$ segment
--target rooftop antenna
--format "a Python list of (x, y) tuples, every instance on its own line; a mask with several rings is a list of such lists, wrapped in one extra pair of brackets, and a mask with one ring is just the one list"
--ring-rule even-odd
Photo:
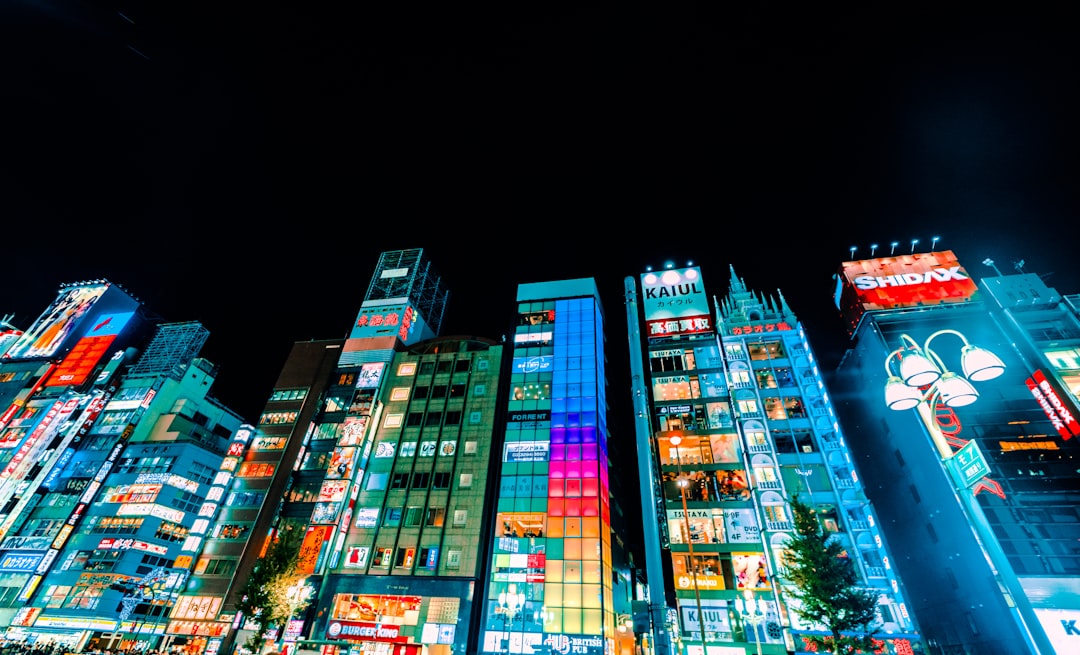
[(5, 327), (9, 329), (16, 330), (20, 329), (10, 323), (10, 319), (14, 318), (14, 314), (8, 314), (3, 317), (0, 321), (0, 327)]
[(1025, 264), (1025, 260), (1021, 259), (1020, 260), (1014, 261), (1013, 265), (1016, 271), (1021, 274), (1025, 274), (1023, 268)]

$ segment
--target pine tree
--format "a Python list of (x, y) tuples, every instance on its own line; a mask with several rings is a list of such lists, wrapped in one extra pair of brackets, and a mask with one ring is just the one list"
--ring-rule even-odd
[(843, 654), (874, 651), (877, 596), (876, 592), (858, 586), (858, 578), (854, 565), (842, 544), (823, 531), (813, 508), (796, 498), (789, 501), (794, 514), (795, 534), (786, 544), (784, 581), (790, 583), (788, 593), (800, 602), (791, 609), (805, 621), (827, 627), (832, 637), (811, 637), (807, 639), (823, 651)]

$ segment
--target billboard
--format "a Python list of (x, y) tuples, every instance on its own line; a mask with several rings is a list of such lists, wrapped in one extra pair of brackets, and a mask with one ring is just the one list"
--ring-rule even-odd
[(55, 355), (73, 334), (95, 303), (109, 287), (106, 283), (64, 287), (50, 306), (16, 342), (10, 346), (4, 356), (8, 359), (47, 357)]
[(836, 305), (841, 312), (850, 333), (854, 332), (862, 315), (870, 311), (890, 310), (947, 304), (967, 303), (978, 299), (978, 288), (951, 250), (847, 262), (842, 264), (837, 274)]
[(411, 303), (405, 302), (383, 305), (366, 302), (361, 308), (349, 334), (349, 339), (395, 336), (404, 344), (409, 345), (434, 336), (419, 312)]
[(122, 330), (134, 316), (134, 312), (105, 314), (93, 320), (89, 327), (45, 382), (43, 386), (82, 385), (101, 360), (110, 354), (111, 346)]
[(700, 267), (690, 267), (681, 269), (669, 269), (659, 273), (653, 272), (641, 274), (641, 281), (646, 337), (651, 338), (711, 332), (713, 327), (708, 299), (701, 278)]

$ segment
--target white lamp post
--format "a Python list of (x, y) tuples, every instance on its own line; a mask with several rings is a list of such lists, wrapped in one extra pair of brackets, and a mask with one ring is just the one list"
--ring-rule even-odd
[(508, 620), (512, 629), (513, 622), (519, 613), (522, 613), (524, 622), (524, 616), (522, 612), (525, 602), (525, 593), (517, 591), (516, 584), (511, 583), (508, 587), (508, 591), (499, 592), (498, 601), (503, 614), (504, 628)]
[(763, 612), (763, 608), (756, 600), (751, 590), (748, 589), (744, 591), (744, 597), (736, 597), (735, 602), (737, 611), (745, 622), (749, 623), (753, 628), (758, 655), (762, 655), (762, 638), (758, 631), (758, 627), (764, 622), (765, 616)]
[(680, 489), (686, 540), (688, 548), (689, 565), (691, 570), (692, 577), (702, 643), (702, 649), (703, 655), (707, 653), (705, 623), (701, 601), (697, 573), (697, 568), (694, 561), (693, 541), (689, 519), (686, 496), (686, 489), (689, 483), (683, 474), (680, 458), (678, 452), (678, 446), (682, 440), (681, 436), (675, 435), (668, 438), (673, 450), (678, 473), (678, 485)]

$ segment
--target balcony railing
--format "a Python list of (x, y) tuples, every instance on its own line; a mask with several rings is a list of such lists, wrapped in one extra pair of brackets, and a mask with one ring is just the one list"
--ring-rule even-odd
[(868, 566), (866, 568), (868, 577), (873, 578), (882, 578), (886, 577), (886, 571), (884, 567), (876, 567)]
[(864, 531), (869, 529), (869, 525), (867, 521), (857, 520), (850, 520), (849, 523), (851, 530), (857, 530)]
[(757, 488), (763, 490), (781, 490), (781, 485), (780, 481), (770, 480), (765, 480), (757, 482)]
[(789, 531), (793, 529), (792, 523), (785, 521), (766, 521), (766, 529), (770, 531)]
[(837, 478), (836, 483), (837, 487), (841, 489), (851, 489), (855, 487), (855, 483), (853, 480), (846, 478)]
[(747, 451), (754, 453), (767, 453), (771, 452), (771, 446), (768, 444), (751, 444), (747, 446)]

